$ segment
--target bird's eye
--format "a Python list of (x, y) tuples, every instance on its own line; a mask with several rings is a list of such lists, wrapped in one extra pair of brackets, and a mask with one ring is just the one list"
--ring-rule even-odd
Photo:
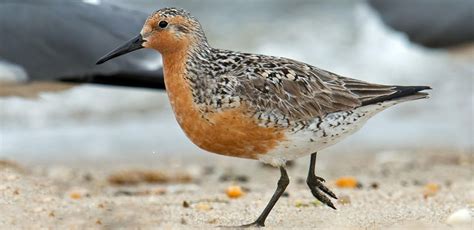
[(159, 23), (159, 27), (162, 28), (166, 28), (168, 26), (168, 22), (164, 21), (160, 21)]

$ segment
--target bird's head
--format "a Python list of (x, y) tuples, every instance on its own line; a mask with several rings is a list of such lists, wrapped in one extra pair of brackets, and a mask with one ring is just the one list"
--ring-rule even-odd
[(187, 12), (185, 10), (173, 8), (163, 8), (165, 9), (158, 10), (147, 19), (139, 35), (117, 48), (98, 60), (97, 64), (101, 64), (111, 59), (142, 48), (151, 48), (157, 50), (163, 55), (189, 50), (192, 46), (207, 45), (207, 41), (200, 25), (198, 21)]

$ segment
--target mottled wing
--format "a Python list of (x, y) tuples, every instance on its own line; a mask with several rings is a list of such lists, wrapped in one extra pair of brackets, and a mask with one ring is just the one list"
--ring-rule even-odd
[(339, 76), (333, 73), (326, 71), (298, 62), (288, 59), (272, 57), (261, 58), (263, 57), (255, 57), (253, 62), (248, 62), (244, 69), (236, 76), (241, 76), (237, 90), (241, 97), (247, 101), (250, 107), (258, 113), (269, 113), (295, 121), (302, 121), (323, 116), (330, 113), (341, 111), (346, 111), (363, 105), (365, 101), (369, 101), (379, 97), (394, 94), (396, 91), (394, 86), (387, 86), (368, 83)]

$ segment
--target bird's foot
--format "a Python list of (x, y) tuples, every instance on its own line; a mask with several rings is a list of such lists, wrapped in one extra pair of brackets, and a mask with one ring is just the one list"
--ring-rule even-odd
[[(334, 205), (331, 201), (325, 194), (335, 199), (337, 199), (337, 196), (328, 188), (322, 183), (326, 181), (322, 178), (314, 175), (308, 177), (307, 182), (308, 185), (314, 197), (320, 201), (321, 202), (334, 209), (336, 209)], [(321, 193), (321, 192), (321, 191), (325, 193), (326, 194)]]

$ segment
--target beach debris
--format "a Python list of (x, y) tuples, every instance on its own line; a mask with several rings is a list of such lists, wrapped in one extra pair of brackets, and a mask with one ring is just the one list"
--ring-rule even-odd
[(295, 207), (299, 208), (304, 207), (309, 207), (309, 204), (303, 201), (298, 199), (299, 200), (295, 200)]
[(207, 203), (199, 203), (195, 205), (195, 208), (200, 211), (210, 211), (212, 208), (212, 206)]
[(349, 196), (347, 195), (340, 195), (338, 198), (337, 202), (340, 204), (345, 205), (351, 204), (351, 200)]
[(378, 189), (379, 188), (379, 184), (376, 182), (374, 182), (370, 184), (370, 187), (373, 189)]
[(447, 218), (446, 223), (452, 225), (472, 224), (473, 222), (474, 211), (473, 211), (468, 208), (462, 208), (464, 209), (460, 209), (454, 212)]
[(73, 188), (67, 193), (69, 198), (74, 200), (78, 200), (84, 197), (89, 197), (90, 195), (87, 189), (83, 188)]
[(338, 178), (335, 183), (337, 187), (342, 188), (350, 188), (352, 189), (357, 188), (360, 183), (359, 183), (355, 177), (340, 177), (342, 178)]
[(190, 205), (187, 201), (183, 201), (182, 206), (185, 208), (189, 208), (190, 206)]
[(318, 200), (314, 200), (310, 202), (311, 205), (312, 203), (312, 205), (317, 207), (323, 205), (323, 203)]
[(244, 193), (241, 187), (242, 186), (235, 185), (231, 185), (233, 186), (229, 186), (226, 190), (226, 193), (229, 198), (235, 199), (240, 197), (245, 194)]
[(286, 197), (286, 198), (290, 196), (289, 192), (287, 192), (285, 191), (282, 195), (282, 197)]
[(76, 192), (71, 192), (73, 193), (69, 193), (69, 198), (76, 200), (81, 199), (82, 197), (82, 195), (80, 193)]
[(99, 219), (97, 219), (95, 223), (98, 225), (102, 225), (102, 221)]
[(76, 192), (71, 192), (69, 195), (70, 198), (73, 199), (77, 199), (75, 200), (82, 198), (82, 195), (80, 193)]
[(435, 196), (438, 192), (440, 189), (440, 188), (439, 184), (433, 183), (429, 183), (425, 185), (423, 189), (423, 196), (425, 199), (429, 197)]
[(183, 172), (171, 174), (172, 173), (166, 173), (162, 171), (156, 170), (126, 170), (118, 172), (111, 174), (108, 178), (108, 182), (114, 185), (133, 185), (141, 183), (188, 183), (192, 181), (192, 176), (188, 173)]

